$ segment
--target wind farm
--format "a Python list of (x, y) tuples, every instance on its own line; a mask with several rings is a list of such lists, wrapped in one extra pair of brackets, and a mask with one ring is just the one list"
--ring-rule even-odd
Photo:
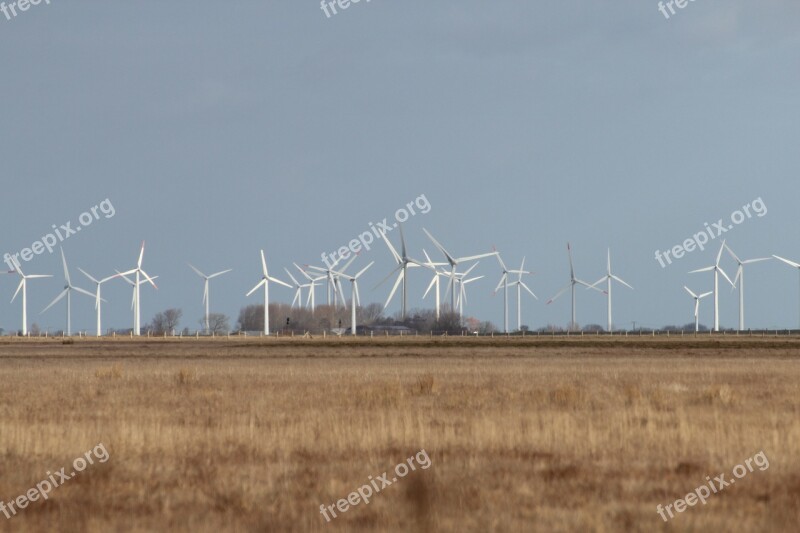
[(797, 232), (800, 115), (799, 2), (693, 2), (405, 2), (330, 0), (321, 2), (73, 2), (0, 0), (0, 60), (4, 93), (0, 139), (0, 532), (582, 533), (797, 532), (800, 515), (800, 238)]

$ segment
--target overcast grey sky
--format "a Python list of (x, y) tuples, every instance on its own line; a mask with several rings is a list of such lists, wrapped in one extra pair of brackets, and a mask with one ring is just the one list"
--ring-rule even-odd
[[(477, 254), (495, 247), (516, 267), (524, 254), (535, 275), (527, 281), (541, 301), (524, 300), (524, 322), (534, 328), (569, 321), (569, 298), (543, 305), (568, 279), (566, 242), (573, 243), (577, 276), (593, 282), (604, 273), (606, 247), (612, 248), (614, 270), (637, 289), (615, 291), (616, 326), (682, 324), (692, 321), (692, 302), (681, 286), (710, 291), (711, 276), (686, 273), (712, 263), (714, 252), (693, 252), (662, 269), (654, 251), (669, 249), (760, 196), (768, 209), (767, 216), (750, 218), (725, 235), (743, 258), (778, 254), (800, 261), (800, 237), (797, 233), (800, 106), (800, 3), (792, 0), (741, 1), (696, 0), (667, 21), (654, 1), (576, 2), (364, 0), (327, 19), (317, 1), (191, 2), (51, 0), (0, 23), (2, 205), (0, 253), (18, 251), (108, 197), (117, 211), (63, 242), (74, 276), (87, 290), (76, 266), (103, 276), (134, 265), (140, 241), (146, 240), (145, 270), (160, 277), (159, 291), (142, 290), (142, 322), (170, 306), (184, 309), (184, 324), (194, 328), (202, 314), (202, 285), (185, 263), (210, 271), (236, 269), (212, 288), (214, 309), (236, 318), (240, 307), (260, 300), (243, 296), (259, 279), (258, 250), (263, 247), (275, 275), (292, 263), (320, 263), (320, 253), (334, 250), (423, 193), (433, 208), (407, 221), (405, 229), (413, 256), (434, 248), (421, 231), (425, 227), (456, 255)], [(798, 326), (798, 273), (777, 261), (751, 267), (748, 273), (748, 326)], [(38, 314), (63, 286), (59, 255), (45, 253), (22, 265), (26, 272), (56, 274), (29, 284), (29, 321), (54, 329), (63, 328), (63, 306)], [(487, 278), (470, 286), (467, 314), (502, 324), (502, 299), (491, 295), (501, 272), (493, 258), (476, 267)], [(353, 265), (377, 261), (362, 283), (362, 299), (383, 302), (391, 286), (369, 291), (393, 266), (382, 243)], [(106, 288), (105, 325), (130, 328), (130, 290), (122, 282)], [(11, 275), (0, 277), (0, 328), (20, 328), (20, 303), (8, 304), (17, 282)], [(603, 296), (581, 291), (578, 302), (578, 323), (606, 323)], [(93, 328), (93, 302), (73, 298), (74, 329)], [(431, 306), (419, 299), (430, 277), (415, 270), (410, 280), (410, 307)], [(722, 325), (736, 326), (737, 298), (726, 288), (721, 297)], [(277, 287), (271, 297), (289, 303), (293, 292)], [(705, 300), (702, 321), (711, 324), (712, 301)], [(735, 265), (725, 256), (723, 266), (732, 275)]]

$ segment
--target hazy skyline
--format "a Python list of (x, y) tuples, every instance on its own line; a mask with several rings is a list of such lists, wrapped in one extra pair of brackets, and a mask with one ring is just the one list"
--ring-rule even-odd
[[(0, 253), (15, 253), (108, 198), (116, 211), (63, 242), (74, 284), (92, 291), (78, 267), (100, 278), (134, 266), (141, 241), (146, 241), (145, 270), (158, 278), (159, 291), (142, 288), (142, 323), (170, 306), (184, 310), (182, 325), (195, 329), (203, 315), (202, 283), (186, 262), (206, 272), (235, 269), (212, 286), (212, 311), (228, 314), (234, 326), (240, 307), (260, 302), (244, 295), (260, 278), (259, 249), (264, 249), (273, 276), (293, 263), (322, 265), (321, 254), (337, 249), (422, 194), (430, 203), (430, 212), (412, 217), (403, 225), (411, 256), (439, 258), (423, 227), (459, 256), (498, 249), (511, 269), (523, 258), (535, 274), (525, 280), (541, 300), (524, 299), (523, 322), (533, 328), (569, 322), (569, 297), (544, 305), (569, 279), (566, 243), (572, 244), (577, 276), (592, 283), (605, 274), (607, 248), (611, 248), (614, 272), (636, 288), (614, 291), (615, 327), (681, 325), (693, 322), (693, 300), (682, 290), (711, 291), (713, 276), (687, 273), (712, 264), (719, 244), (688, 254), (663, 269), (655, 257), (760, 197), (769, 212), (747, 219), (724, 235), (741, 259), (779, 255), (800, 262), (796, 199), (800, 155), (793, 145), (800, 125), (798, 2), (697, 1), (666, 20), (655, 2), (474, 2), (446, 3), (363, 1), (328, 19), (317, 2), (246, 2), (95, 3), (51, 0), (8, 20), (0, 14), (0, 68), (4, 83), (0, 154), (3, 166)], [(772, 260), (747, 271), (747, 326), (798, 328), (798, 272)], [(23, 262), (25, 272), (55, 276), (28, 284), (28, 321), (53, 330), (64, 328), (63, 305), (38, 315), (64, 286), (58, 250)], [(502, 325), (502, 295), (491, 296), (502, 272), (494, 259), (484, 259), (475, 271), (487, 277), (471, 285), (465, 314)], [(362, 303), (386, 301), (392, 283), (370, 290), (396, 266), (384, 244), (376, 243), (353, 264), (351, 273), (376, 260), (361, 284)], [(104, 285), (104, 327), (130, 328), (130, 287), (121, 282)], [(14, 276), (0, 276), (0, 328), (20, 328), (20, 302), (9, 303), (18, 282)], [(591, 290), (578, 293), (578, 323), (605, 324), (605, 298)], [(430, 276), (416, 268), (409, 273), (409, 308), (433, 308), (432, 299), (420, 300)], [(73, 330), (94, 330), (93, 301), (76, 296), (72, 303)], [(728, 287), (720, 290), (721, 325), (736, 327), (739, 296)], [(290, 303), (294, 292), (277, 286), (269, 300)], [(712, 305), (703, 300), (700, 323), (712, 324)], [(726, 254), (721, 265), (733, 277), (736, 264)], [(511, 325), (516, 323), (514, 298), (510, 298)], [(399, 311), (397, 296), (387, 313)]]

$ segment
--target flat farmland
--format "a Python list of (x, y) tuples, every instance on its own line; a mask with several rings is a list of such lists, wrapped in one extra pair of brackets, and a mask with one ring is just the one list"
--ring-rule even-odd
[[(108, 454), (37, 500), (0, 518), (0, 531), (577, 531), (796, 531), (800, 518), (800, 338), (729, 337), (702, 338), (429, 338), (425, 337), (337, 339), (264, 338), (132, 340), (128, 339), (1, 339), (0, 352), (0, 500), (7, 505), (63, 467), (71, 474), (75, 459), (102, 443)], [(733, 468), (760, 453), (769, 460), (716, 493), (664, 521), (656, 509), (676, 502), (722, 473), (731, 481)], [(369, 502), (346, 503), (347, 497), (386, 473), (391, 485), (373, 484)], [(395, 466), (423, 452), (430, 462), (397, 477)]]

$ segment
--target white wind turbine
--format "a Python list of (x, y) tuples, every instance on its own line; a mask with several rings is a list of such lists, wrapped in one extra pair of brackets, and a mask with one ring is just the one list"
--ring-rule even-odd
[(349, 276), (341, 272), (334, 272), (338, 276), (348, 278), (351, 283), (351, 335), (357, 335), (356, 311), (358, 306), (360, 306), (360, 300), (358, 288), (358, 278), (374, 264), (374, 260), (353, 276)]
[(320, 276), (315, 278), (311, 276), (297, 264), (293, 262), (293, 264), (303, 275), (309, 282), (307, 285), (309, 289), (308, 294), (306, 305), (310, 308), (312, 317), (313, 317), (316, 305), (315, 303), (316, 283), (319, 281), (326, 279), (326, 276)]
[(305, 288), (309, 288), (309, 291), (312, 283), (300, 284), (298, 281), (291, 273), (288, 269), (284, 267), (285, 271), (291, 280), (294, 286), (295, 290), (295, 295), (292, 301), (291, 307), (294, 308), (296, 305), (299, 309), (303, 306), (302, 299), (302, 290)]
[(334, 298), (334, 307), (338, 307), (338, 298), (341, 298), (342, 306), (346, 308), (346, 300), (340, 281), (340, 277), (347, 275), (343, 274), (358, 255), (354, 254), (352, 256), (342, 268), (338, 270), (334, 270), (334, 266), (340, 261), (341, 257), (328, 268), (323, 268), (315, 266), (308, 266), (308, 268), (322, 273), (327, 277), (328, 283), (328, 298), (327, 302), (330, 306), (330, 289), (333, 288)]
[[(519, 281), (521, 284), (521, 277), (523, 273), (529, 274), (531, 272), (525, 272), (521, 270), (508, 270), (498, 251), (496, 257), (502, 269), (502, 274), (499, 282), (494, 292), (496, 294), (498, 290), (502, 287), (504, 296), (504, 333), (509, 333), (508, 302), (508, 290), (509, 286), (508, 279), (508, 274), (519, 274), (520, 278)], [(520, 285), (517, 282), (518, 292), (518, 298)], [(519, 309), (518, 311), (518, 318), (519, 316)], [(524, 264), (524, 258), (523, 260), (523, 266)]]
[(140, 287), (142, 284), (142, 277), (156, 289), (158, 289), (153, 280), (142, 268), (142, 264), (145, 244), (143, 240), (141, 247), (136, 268), (130, 270), (125, 272), (121, 272), (117, 271), (119, 275), (123, 277), (128, 275), (135, 274), (135, 281), (133, 284), (133, 290), (134, 294), (133, 299), (134, 310), (133, 319), (134, 320), (133, 331), (133, 336), (140, 336), (141, 332), (141, 325)]
[(456, 283), (458, 286), (459, 294), (457, 299), (457, 303), (459, 310), (459, 316), (463, 316), (463, 309), (464, 305), (467, 301), (466, 289), (466, 285), (473, 282), (486, 277), (482, 275), (467, 279), (464, 279), (464, 276), (459, 277), (457, 273)]
[(407, 256), (407, 249), (402, 228), (400, 224), (401, 250), (399, 254), (387, 237), (386, 232), (382, 230), (383, 241), (385, 242), (397, 265), (376, 287), (381, 285), (393, 275), (399, 271), (397, 278), (384, 306), (384, 310), (388, 307), (400, 283), (402, 282), (401, 320), (405, 320), (407, 312), (407, 271), (409, 267), (419, 267), (421, 263)]
[(263, 250), (261, 250), (262, 276), (262, 280), (245, 295), (249, 296), (263, 285), (264, 289), (264, 335), (269, 335), (269, 282), (271, 281), (292, 289), (290, 285), (280, 280), (269, 275)]
[(204, 280), (204, 289), (203, 302), (205, 305), (205, 315), (204, 317), (205, 331), (208, 332), (210, 328), (209, 322), (210, 308), (210, 280), (214, 278), (225, 274), (232, 271), (234, 269), (227, 269), (210, 275), (206, 275), (191, 264), (187, 263), (190, 268), (199, 276)]
[(606, 295), (607, 293), (607, 311), (608, 331), (613, 332), (612, 315), (612, 279), (633, 290), (633, 287), (623, 280), (611, 272), (611, 268), (610, 249), (608, 249), (607, 262), (607, 274), (601, 278), (591, 286), (594, 288), (603, 281), (607, 281)]
[(101, 285), (119, 276), (117, 275), (110, 276), (101, 280), (97, 280), (85, 271), (80, 268), (77, 269), (85, 275), (88, 279), (94, 283), (96, 287), (95, 294), (95, 303), (97, 327), (96, 334), (97, 338), (102, 336), (101, 309), (101, 302), (106, 301), (101, 298)]
[(531, 274), (531, 272), (524, 270), (525, 257), (523, 257), (520, 269), (512, 272), (518, 273), (518, 279), (509, 284), (509, 288), (516, 286), (517, 292), (517, 330), (521, 331), (522, 322), (521, 317), (521, 306), (522, 290), (523, 288), (536, 299), (538, 300), (538, 298), (533, 292), (522, 280), (523, 274)]
[(773, 257), (795, 268), (800, 272), (800, 263), (795, 262), (776, 255), (773, 255)]
[(723, 250), (725, 247), (725, 241), (723, 240), (714, 265), (689, 272), (690, 273), (713, 272), (714, 276), (714, 331), (719, 332), (719, 274), (721, 273), (726, 280), (733, 286), (735, 286), (733, 282), (719, 265)]
[[(117, 271), (117, 274), (112, 277), (116, 278), (118, 277), (127, 283), (132, 287), (134, 287), (132, 291), (131, 308), (133, 312), (136, 308), (137, 292), (135, 288), (136, 283), (130, 279), (124, 274)], [(144, 279), (140, 279), (138, 284), (142, 285), (148, 282), (148, 281)], [(160, 277), (156, 275), (150, 278), (154, 281)], [(135, 316), (134, 319), (135, 322)]]
[(491, 252), (472, 256), (457, 258), (453, 257), (424, 227), (423, 230), (429, 238), (445, 257), (450, 267), (448, 286), (451, 296), (451, 312), (455, 312), (456, 306), (456, 298), (455, 289), (452, 287), (455, 281), (456, 275), (456, 268), (461, 263), (495, 255), (496, 255), (496, 252)]
[(744, 265), (770, 260), (770, 258), (760, 258), (745, 260), (741, 260), (733, 251), (727, 243), (723, 244), (731, 257), (737, 262), (738, 266), (736, 275), (735, 275), (733, 284), (735, 289), (738, 282), (739, 285), (739, 331), (744, 331), (745, 328), (744, 323)]
[(684, 289), (691, 295), (695, 302), (694, 312), (695, 322), (695, 332), (697, 333), (699, 330), (699, 307), (701, 298), (702, 299), (714, 293), (711, 291), (698, 295), (691, 291), (688, 287), (684, 286)]
[(572, 256), (570, 243), (567, 244), (570, 267), (570, 282), (545, 304), (548, 305), (552, 303), (568, 290), (571, 290), (571, 297), (572, 301), (571, 308), (571, 320), (570, 329), (577, 327), (576, 314), (576, 300), (575, 285), (581, 285), (601, 292), (603, 292), (584, 281), (579, 279), (575, 276)]
[(73, 290), (77, 292), (88, 296), (94, 298), (94, 295), (83, 289), (72, 285), (65, 256), (62, 247), (61, 249), (62, 260), (64, 271), (65, 282), (66, 284), (63, 290), (47, 307), (42, 310), (42, 314), (48, 310), (59, 301), (66, 296), (67, 300), (66, 313), (66, 336), (71, 336), (71, 293)]
[[(466, 278), (473, 269), (480, 263), (476, 262), (463, 273), (456, 272), (452, 273), (445, 270), (442, 272), (442, 276), (449, 277), (453, 276), (452, 280), (453, 282), (448, 284), (448, 291), (452, 287), (453, 292), (454, 291), (458, 290), (458, 295), (456, 301), (456, 307), (460, 317), (463, 317), (463, 307), (466, 302), (466, 292), (465, 285), (478, 280), (484, 277), (483, 275), (467, 279)], [(445, 295), (446, 298), (447, 293)]]
[(423, 300), (435, 285), (435, 314), (437, 322), (440, 318), (440, 285), (439, 278), (444, 275), (436, 267), (447, 265), (449, 263), (434, 263), (424, 249), (422, 249), (427, 261), (421, 265), (433, 271), (434, 275), (430, 283), (423, 296)]
[(21, 266), (16, 258), (11, 258), (16, 270), (9, 271), (8, 273), (17, 273), (21, 278), (18, 286), (11, 301), (13, 303), (18, 293), (22, 290), (22, 332), (23, 336), (28, 336), (27, 323), (27, 279), (49, 278), (53, 275), (25, 275), (21, 269)]

